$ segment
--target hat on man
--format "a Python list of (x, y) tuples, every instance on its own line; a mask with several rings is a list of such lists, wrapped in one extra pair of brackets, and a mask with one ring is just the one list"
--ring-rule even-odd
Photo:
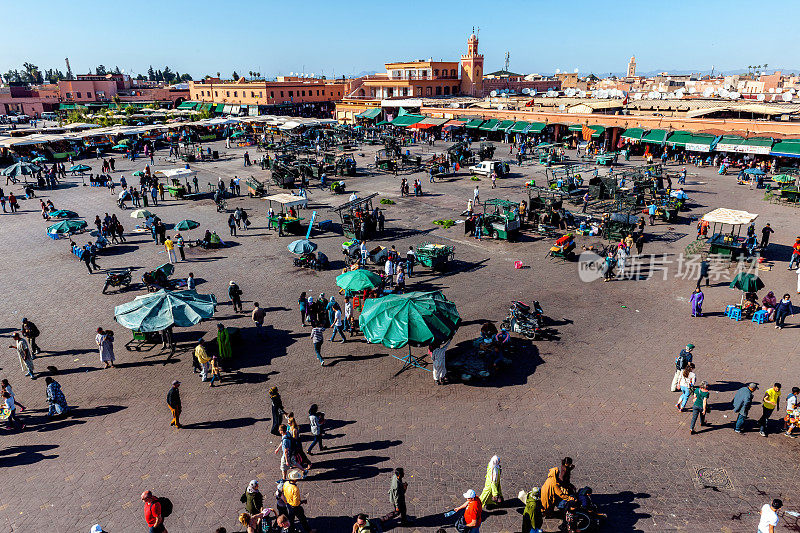
[(463, 495), (464, 498), (469, 499), (474, 499), (476, 496), (476, 492), (472, 489), (468, 489)]
[(102, 528), (99, 524), (95, 524), (90, 530), (90, 533), (104, 533)]
[(694, 349), (695, 345), (690, 343), (686, 345), (686, 347), (689, 351), (690, 350)]
[(753, 390), (757, 390), (758, 388), (758, 384), (753, 382), (748, 384), (748, 388), (752, 389)]
[(172, 385), (179, 385), (181, 382), (178, 380), (174, 380), (172, 383)]

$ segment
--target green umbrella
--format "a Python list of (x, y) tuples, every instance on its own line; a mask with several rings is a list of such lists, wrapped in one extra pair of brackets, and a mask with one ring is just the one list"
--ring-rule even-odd
[(47, 228), (47, 233), (54, 235), (57, 234), (71, 234), (82, 230), (88, 226), (85, 220), (64, 220), (54, 224)]
[(461, 320), (455, 305), (449, 301), (438, 290), (429, 292), (413, 292), (401, 295), (391, 295), (366, 300), (358, 323), (369, 343), (378, 343), (390, 348), (400, 348), (407, 345), (424, 346), (436, 341), (444, 341), (454, 334)]
[(739, 273), (729, 285), (730, 288), (740, 290), (746, 293), (755, 292), (765, 287), (765, 285), (761, 279), (755, 274)]
[(79, 216), (76, 212), (68, 210), (56, 210), (49, 213), (50, 218), (63, 218), (67, 219), (76, 218)]
[(155, 293), (139, 296), (133, 301), (115, 307), (115, 320), (124, 327), (137, 331), (148, 332), (160, 331), (172, 326), (187, 327), (197, 324), (202, 320), (213, 316), (217, 302), (213, 294), (199, 294), (194, 291), (169, 291), (162, 289)]
[(772, 178), (774, 182), (781, 183), (790, 183), (795, 181), (795, 177), (785, 174), (780, 174), (778, 175), (777, 175)]
[(198, 222), (186, 219), (188, 220), (183, 220), (177, 223), (175, 227), (178, 231), (185, 231), (194, 229), (200, 226)]
[(0, 174), (4, 176), (15, 178), (22, 175), (31, 175), (40, 170), (40, 166), (24, 161), (20, 161), (4, 169)]
[(48, 159), (42, 156), (39, 156), (32, 160), (33, 163), (37, 163), (46, 162), (47, 160)]
[(132, 173), (132, 175), (138, 177), (143, 176), (145, 175), (143, 171), (139, 170)]
[(233, 139), (238, 138), (246, 134), (245, 133), (244, 131), (235, 131), (230, 137)]
[(145, 209), (139, 209), (132, 211), (130, 215), (131, 218), (145, 218), (145, 219), (153, 215), (152, 214), (152, 213)]
[(128, 148), (126, 144), (118, 144), (113, 146), (112, 145), (112, 149), (119, 150), (125, 150)]
[(337, 286), (343, 289), (353, 291), (359, 291), (367, 289), (371, 289), (379, 286), (381, 282), (380, 276), (366, 269), (359, 269), (350, 271), (337, 276), (336, 280)]
[(73, 173), (77, 172), (82, 173), (91, 170), (91, 167), (87, 165), (83, 164), (79, 164), (71, 167), (68, 171)]
[(317, 248), (316, 244), (306, 239), (300, 239), (292, 242), (287, 246), (288, 250), (293, 253), (297, 255), (308, 254), (314, 252)]

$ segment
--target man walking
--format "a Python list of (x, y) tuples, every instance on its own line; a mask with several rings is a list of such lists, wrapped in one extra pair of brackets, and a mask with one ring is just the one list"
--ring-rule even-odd
[(168, 237), (164, 242), (164, 246), (167, 254), (169, 263), (173, 264), (177, 262), (176, 255), (174, 249), (175, 246), (173, 241)]
[(182, 409), (179, 388), (181, 382), (177, 380), (172, 381), (172, 386), (168, 391), (166, 399), (172, 415), (172, 420), (170, 425), (179, 428), (183, 428), (179, 420)]
[(322, 366), (324, 366), (324, 360), (321, 355), (321, 349), (323, 342), (323, 336), (324, 328), (317, 323), (313, 326), (310, 337), (315, 351), (316, 356)]
[(409, 246), (409, 249), (406, 253), (406, 271), (409, 278), (413, 276), (413, 269), (416, 262), (416, 255), (414, 251), (413, 246)]
[(243, 312), (241, 296), (243, 293), (236, 283), (232, 279), (229, 283), (229, 287), (228, 291), (233, 307), (234, 312)]
[(400, 517), (400, 524), (404, 526), (408, 524), (406, 501), (407, 482), (403, 482), (404, 472), (403, 468), (395, 468), (391, 481), (389, 492), (389, 497), (394, 509), (392, 515)]
[(40, 334), (39, 330), (34, 323), (30, 321), (26, 318), (23, 318), (21, 331), (28, 343), (31, 351), (34, 355), (42, 352), (36, 343), (36, 339)]
[(254, 309), (252, 313), (252, 319), (254, 322), (256, 327), (256, 331), (259, 335), (263, 334), (263, 325), (266, 313), (264, 309), (260, 307), (259, 303), (255, 301), (254, 305)]
[(479, 204), (479, 186), (476, 185), (476, 186), (473, 192), (473, 204), (476, 208)]
[(761, 508), (760, 517), (757, 533), (774, 533), (779, 520), (777, 512), (783, 505), (782, 500), (778, 499), (774, 499), (770, 504), (766, 504)]
[(16, 344), (9, 347), (17, 349), (17, 351), (22, 370), (27, 377), (31, 377), (31, 379), (36, 379), (34, 374), (33, 355), (30, 350), (27, 342), (23, 339), (19, 333), (15, 332), (13, 335), (13, 339)]
[(693, 359), (692, 352), (695, 346), (692, 344), (687, 344), (685, 349), (681, 350), (675, 361), (675, 368), (676, 368), (670, 388), (670, 392), (675, 392), (679, 390), (678, 385), (682, 372)]
[(766, 249), (769, 243), (770, 234), (775, 232), (774, 231), (768, 222), (761, 230), (762, 235), (761, 244), (762, 249)]
[(162, 512), (162, 508), (159, 499), (154, 496), (151, 491), (148, 490), (142, 493), (141, 498), (144, 503), (144, 515), (146, 523), (149, 528), (149, 533), (168, 533), (164, 525), (164, 518)]
[(344, 334), (344, 326), (343, 315), (341, 309), (337, 306), (334, 311), (334, 317), (332, 323), (333, 333), (330, 341), (333, 342), (338, 331), (342, 339), (341, 341), (342, 343), (346, 342), (346, 338)]
[(704, 380), (700, 384), (699, 389), (694, 390), (695, 399), (692, 408), (692, 416), (690, 430), (690, 434), (695, 434), (695, 424), (698, 417), (699, 416), (701, 420), (701, 427), (706, 425), (706, 416), (708, 408), (708, 398), (710, 394), (708, 388), (708, 382)]
[(736, 394), (733, 400), (733, 411), (738, 415), (735, 424), (735, 431), (740, 434), (743, 433), (744, 422), (747, 418), (753, 399), (753, 392), (758, 389), (758, 385), (755, 383), (749, 383), (748, 385), (739, 389)]
[(302, 505), (306, 500), (301, 499), (300, 492), (295, 480), (290, 479), (284, 482), (283, 489), (284, 498), (288, 506), (290, 522), (294, 523), (296, 519), (299, 523), (300, 529), (302, 533), (310, 533), (311, 529), (303, 509)]
[(762, 437), (767, 437), (768, 420), (775, 409), (779, 409), (781, 384), (775, 382), (772, 388), (766, 390), (762, 402), (762, 414), (758, 421), (759, 427), (759, 432)]
[(313, 437), (313, 440), (307, 449), (307, 454), (311, 454), (312, 448), (316, 445), (318, 446), (320, 451), (325, 450), (325, 448), (322, 444), (323, 435), (324, 413), (319, 412), (317, 404), (312, 404), (309, 409), (310, 430)]

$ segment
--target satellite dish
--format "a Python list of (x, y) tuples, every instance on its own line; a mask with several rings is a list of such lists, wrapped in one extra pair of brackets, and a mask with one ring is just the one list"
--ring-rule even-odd
[(792, 100), (792, 94), (788, 92), (784, 93), (783, 93), (781, 97), (783, 101), (788, 102)]
[(562, 104), (558, 106), (560, 111), (564, 111), (565, 110), (565, 106), (566, 105)]
[(577, 74), (579, 71), (578, 67), (577, 69), (576, 67), (573, 72)]
[(762, 94), (758, 94), (757, 99), (757, 100), (761, 102), (765, 101), (766, 97), (765, 94), (761, 93)]
[(497, 92), (496, 90), (492, 90), (490, 93), (491, 98), (492, 97), (496, 97), (497, 96)]
[(535, 96), (537, 93), (536, 89), (531, 89), (529, 93), (531, 96)]
[(506, 106), (504, 104), (500, 104), (502, 105), (499, 105), (497, 109), (500, 110), (504, 110)]
[(450, 107), (453, 108), (458, 108), (459, 106), (459, 104), (455, 102), (454, 102), (450, 104)]
[(530, 93), (530, 89), (528, 88), (523, 88), (522, 91), (523, 94), (528, 94)]
[(290, 76), (294, 76), (294, 72), (290, 72), (289, 75)]
[(561, 72), (560, 69), (557, 68), (555, 71), (556, 74), (559, 74)]
[(790, 88), (788, 92), (793, 95), (795, 94), (796, 90), (794, 88)]
[(696, 88), (693, 86), (692, 85), (689, 89), (689, 93), (691, 94), (695, 94), (696, 92)]
[(702, 93), (704, 97), (708, 98), (709, 97), (714, 93), (714, 89), (713, 89), (709, 87), (705, 89), (704, 89), (703, 93)]

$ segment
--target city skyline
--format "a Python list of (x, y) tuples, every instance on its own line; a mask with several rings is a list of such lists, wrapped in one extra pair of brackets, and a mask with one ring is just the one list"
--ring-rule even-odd
[[(66, 70), (63, 57), (69, 57), (73, 73), (85, 73), (99, 65), (122, 68), (127, 74), (145, 74), (150, 66), (158, 70), (166, 65), (196, 78), (219, 73), (224, 77), (256, 71), (267, 77), (301, 72), (330, 78), (380, 71), (386, 61), (430, 58), (457, 61), (474, 26), (479, 29), (481, 52), (485, 55), (487, 72), (503, 69), (506, 50), (511, 53), (510, 70), (515, 72), (551, 74), (557, 70), (602, 76), (623, 73), (629, 57), (636, 54), (639, 72), (697, 72), (746, 70), (749, 64), (769, 64), (769, 70), (795, 68), (798, 46), (787, 31), (760, 35), (758, 40), (744, 39), (733, 3), (714, 1), (692, 6), (692, 12), (681, 9), (682, 1), (663, 7), (649, 7), (645, 15), (634, 2), (618, 2), (615, 10), (593, 11), (588, 2), (577, 2), (567, 15), (556, 6), (532, 1), (524, 8), (508, 2), (496, 3), (490, 13), (477, 2), (425, 4), (413, 1), (406, 5), (409, 16), (389, 6), (376, 6), (357, 0), (340, 7), (321, 2), (310, 2), (301, 22), (271, 19), (278, 4), (247, 1), (239, 2), (227, 26), (204, 29), (209, 14), (220, 10), (211, 2), (160, 4), (150, 1), (138, 3), (137, 16), (118, 16), (97, 10), (94, 2), (76, 1), (69, 12), (52, 13), (42, 8), (33, 20), (28, 15), (31, 5), (15, 3), (5, 7), (9, 20), (19, 21), (0, 36), (6, 50), (14, 50), (0, 60), (0, 72), (19, 68), (26, 60), (40, 67)], [(91, 31), (41, 33), (41, 27), (90, 27)], [(691, 38), (669, 38), (678, 29)], [(331, 22), (339, 19), (342, 26), (326, 31)], [(116, 39), (121, 34), (134, 37), (121, 42)], [(779, 2), (772, 7), (789, 6), (789, 2)], [(26, 42), (24, 50), (13, 43)], [(235, 17), (239, 12), (251, 14), (246, 17)]]

